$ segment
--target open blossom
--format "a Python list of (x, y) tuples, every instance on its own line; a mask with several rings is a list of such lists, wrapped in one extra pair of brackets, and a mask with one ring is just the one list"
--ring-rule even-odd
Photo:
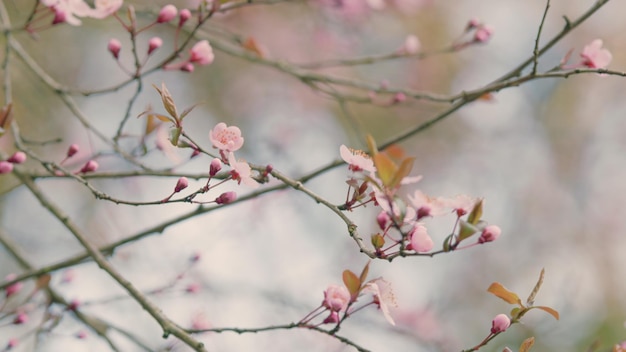
[(503, 332), (511, 325), (510, 318), (506, 315), (504, 314), (500, 314), (493, 318), (491, 332), (493, 334)]
[(200, 65), (206, 65), (211, 64), (214, 60), (214, 54), (212, 48), (207, 40), (202, 40), (194, 45), (190, 50), (190, 57), (189, 61), (192, 63), (196, 63)]
[(344, 310), (347, 306), (351, 299), (350, 294), (346, 287), (342, 286), (334, 285), (330, 285), (324, 292), (324, 299), (322, 305), (326, 308), (334, 312), (338, 312)]
[(589, 44), (585, 46), (581, 54), (580, 54), (583, 59), (582, 64), (583, 65), (590, 68), (605, 68), (609, 65), (612, 60), (612, 55), (609, 50), (602, 48), (603, 42), (601, 39), (595, 39)]
[(224, 122), (220, 122), (212, 129), (209, 135), (209, 138), (215, 148), (228, 152), (233, 152), (239, 150), (243, 145), (244, 139), (241, 135), (241, 131), (238, 127), (234, 126), (228, 127)]
[(439, 198), (433, 198), (426, 195), (420, 190), (416, 190), (413, 196), (408, 196), (410, 202), (417, 212), (417, 219), (420, 219), (424, 217), (432, 217), (439, 216), (443, 215), (447, 213), (446, 204)]
[(231, 168), (230, 174), (232, 179), (236, 181), (240, 184), (243, 183), (253, 188), (255, 188), (259, 186), (258, 182), (251, 177), (251, 169), (249, 165), (244, 161), (237, 161), (235, 158), (234, 153), (230, 152), (228, 155), (229, 164)]
[(391, 316), (389, 306), (397, 307), (397, 303), (393, 292), (390, 283), (383, 279), (379, 278), (369, 282), (364, 286), (363, 291), (365, 293), (371, 293), (373, 296), (373, 301), (379, 308), (383, 314), (385, 318), (390, 324), (395, 326), (395, 322)]
[(344, 145), (340, 145), (340, 154), (342, 158), (345, 162), (349, 164), (349, 170), (355, 172), (366, 171), (371, 173), (375, 173), (376, 169), (372, 160), (366, 153), (360, 150), (351, 149)]
[(449, 199), (442, 199), (443, 204), (448, 207), (453, 209), (454, 212), (460, 217), (469, 213), (473, 208), (476, 204), (477, 200), (474, 198), (467, 195), (458, 195), (453, 198)]
[(42, 4), (50, 8), (54, 11), (55, 15), (53, 22), (53, 24), (63, 23), (67, 23), (71, 25), (77, 26), (82, 24), (81, 20), (77, 17), (84, 17), (89, 15), (92, 10), (83, 0), (41, 0)]
[(413, 227), (409, 233), (409, 242), (406, 248), (409, 250), (413, 250), (419, 253), (425, 253), (430, 251), (434, 248), (434, 243), (427, 231), (426, 227), (419, 223)]
[(124, 0), (95, 0), (94, 4), (96, 9), (92, 9), (87, 16), (94, 18), (101, 19), (105, 18), (114, 13), (122, 6)]

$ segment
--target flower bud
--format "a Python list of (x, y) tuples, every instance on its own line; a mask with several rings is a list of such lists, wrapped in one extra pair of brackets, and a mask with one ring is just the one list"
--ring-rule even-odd
[(187, 178), (183, 176), (178, 179), (174, 192), (177, 193), (183, 190), (188, 187), (188, 180)]
[(405, 40), (403, 47), (402, 46), (402, 51), (407, 54), (414, 54), (418, 52), (420, 48), (420, 43), (418, 38), (414, 35), (408, 35)]
[(7, 161), (0, 161), (0, 174), (5, 174), (9, 173), (13, 171), (13, 164)]
[(492, 27), (487, 25), (483, 25), (483, 26), (478, 27), (475, 33), (474, 34), (474, 42), (484, 43), (488, 41), (492, 35), (493, 33), (493, 29)]
[(79, 173), (86, 173), (93, 172), (97, 170), (99, 166), (98, 163), (94, 160), (90, 160), (80, 169)]
[(7, 161), (14, 164), (21, 164), (25, 162), (27, 157), (25, 153), (20, 151), (18, 151), (14, 153)]
[(79, 149), (79, 148), (78, 144), (73, 144), (71, 145), (70, 145), (67, 151), (66, 156), (68, 158), (72, 157), (73, 156), (78, 153)]
[(191, 63), (186, 63), (186, 64), (180, 67), (180, 70), (184, 72), (193, 72), (195, 68), (193, 64)]
[(119, 55), (122, 46), (120, 41), (114, 38), (109, 40), (108, 47), (107, 47), (115, 59), (119, 59)]
[(211, 161), (210, 166), (210, 176), (212, 177), (214, 176), (220, 171), (222, 167), (222, 163), (220, 159), (219, 158), (215, 158)]
[(379, 226), (381, 230), (385, 230), (391, 219), (390, 218), (386, 211), (381, 211), (378, 215), (376, 219)]
[(9, 350), (18, 346), (19, 344), (19, 340), (16, 338), (10, 338), (5, 349)]
[(162, 39), (159, 37), (154, 37), (150, 39), (148, 43), (149, 44), (148, 51), (148, 55), (149, 55), (157, 49), (161, 47), (163, 43)]
[(179, 14), (179, 27), (182, 27), (186, 21), (190, 19), (191, 18), (191, 14), (190, 10), (186, 9), (182, 9)]
[(498, 226), (494, 225), (490, 225), (486, 227), (485, 227), (482, 232), (478, 240), (478, 243), (484, 243), (494, 241), (499, 237), (501, 233), (501, 230)]
[(177, 14), (177, 9), (174, 5), (170, 4), (163, 6), (160, 11), (157, 19), (157, 23), (163, 23), (168, 22), (174, 18)]
[[(5, 288), (5, 297), (8, 298), (13, 295), (17, 293), (21, 290), (23, 286), (22, 282), (17, 282)], [(17, 275), (12, 273), (13, 274), (6, 275), (5, 280), (9, 281), (14, 279), (18, 276)]]
[(13, 321), (13, 324), (18, 325), (24, 324), (24, 323), (28, 322), (29, 318), (27, 314), (23, 312), (19, 312), (15, 317)]
[(339, 318), (338, 312), (334, 311), (331, 311), (330, 315), (326, 318), (324, 320), (322, 323), (324, 324), (333, 323), (331, 324), (338, 323), (340, 319)]
[(229, 191), (229, 192), (222, 193), (222, 194), (214, 200), (218, 204), (227, 204), (231, 203), (236, 200), (237, 196), (236, 192)]
[(510, 319), (507, 315), (503, 314), (499, 314), (492, 320), (492, 324), (491, 333), (493, 334), (502, 332), (506, 331), (506, 330), (510, 325), (511, 324)]

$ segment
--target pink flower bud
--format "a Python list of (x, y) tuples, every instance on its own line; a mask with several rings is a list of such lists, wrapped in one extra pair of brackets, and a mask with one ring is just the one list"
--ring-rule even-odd
[(186, 292), (194, 294), (194, 293), (198, 293), (200, 291), (201, 287), (198, 283), (192, 283), (188, 285), (185, 290), (186, 290)]
[(107, 47), (109, 51), (113, 55), (115, 59), (118, 59), (119, 58), (119, 54), (122, 46), (120, 41), (114, 38), (109, 40), (108, 47)]
[(479, 22), (481, 21), (476, 18), (473, 18), (469, 20), (467, 25), (466, 27), (466, 31), (468, 31), (472, 29), (477, 28), (481, 23)]
[(227, 204), (231, 203), (236, 200), (237, 196), (236, 192), (229, 191), (229, 192), (222, 193), (222, 194), (214, 200), (218, 204)]
[(0, 161), (0, 174), (5, 174), (9, 173), (13, 171), (13, 164), (7, 161)]
[(25, 162), (27, 158), (26, 154), (24, 152), (18, 151), (14, 153), (7, 161), (14, 164), (21, 164)]
[(182, 27), (186, 21), (190, 19), (191, 18), (191, 14), (190, 10), (186, 9), (182, 9), (179, 14), (179, 27)]
[(73, 156), (78, 153), (79, 150), (79, 146), (77, 144), (73, 144), (71, 145), (70, 145), (67, 151), (66, 156), (68, 158), (72, 157)]
[(194, 263), (198, 262), (201, 258), (201, 254), (199, 253), (195, 253), (191, 256), (190, 260), (193, 264)]
[(418, 223), (411, 229), (408, 236), (409, 238), (409, 242), (406, 248), (410, 250), (414, 250), (415, 252), (422, 253), (428, 252), (432, 250), (434, 246), (434, 242), (428, 234), (426, 227)]
[(414, 54), (418, 52), (420, 48), (420, 43), (418, 38), (414, 35), (410, 35), (406, 37), (402, 50), (402, 51), (407, 54)]
[(506, 331), (506, 330), (510, 325), (511, 324), (510, 319), (507, 315), (503, 314), (500, 314), (493, 318), (491, 332), (493, 334), (502, 332)]
[(150, 39), (148, 43), (149, 45), (148, 51), (148, 55), (149, 55), (157, 49), (161, 47), (163, 43), (162, 39), (159, 37), (154, 37)]
[(212, 177), (216, 175), (222, 168), (222, 163), (220, 159), (219, 158), (215, 158), (211, 161), (210, 166), (210, 176)]
[(177, 182), (174, 192), (177, 193), (183, 190), (188, 187), (188, 179), (185, 177), (180, 177)]
[(177, 16), (177, 9), (174, 5), (170, 4), (163, 6), (160, 11), (157, 19), (157, 23), (163, 23), (168, 22)]
[(393, 97), (393, 103), (401, 103), (405, 101), (406, 101), (407, 98), (405, 94), (401, 92), (397, 92)]
[(87, 338), (88, 335), (86, 331), (84, 330), (79, 330), (75, 335), (75, 337), (79, 339), (83, 339)]
[(214, 59), (214, 55), (212, 49), (212, 48), (207, 40), (203, 40), (196, 43), (190, 50), (190, 57), (189, 61), (194, 63), (198, 63), (200, 65), (207, 65), (212, 63)]
[(12, 338), (8, 341), (6, 349), (9, 350), (18, 346), (19, 344), (19, 340), (16, 338)]
[(68, 303), (67, 310), (70, 311), (76, 311), (80, 305), (80, 301), (76, 299), (75, 299)]
[(346, 287), (342, 286), (334, 285), (329, 285), (327, 289), (324, 292), (324, 299), (322, 305), (326, 308), (334, 312), (338, 312), (344, 310), (347, 306), (350, 301), (351, 297), (349, 292)]
[[(23, 286), (22, 282), (17, 282), (5, 288), (5, 297), (7, 298), (17, 293), (21, 290)], [(18, 276), (17, 275), (12, 273), (13, 274), (6, 275), (5, 280), (9, 281), (14, 279)]]
[(27, 314), (23, 312), (19, 312), (15, 317), (13, 321), (13, 324), (18, 325), (24, 324), (24, 323), (28, 322), (29, 318)]
[(501, 229), (498, 226), (494, 225), (490, 225), (486, 227), (482, 231), (481, 235), (478, 240), (478, 243), (484, 243), (494, 241), (499, 237), (501, 233)]
[(98, 163), (94, 160), (90, 160), (80, 169), (79, 173), (86, 173), (93, 172), (97, 170), (99, 166)]
[(390, 218), (386, 211), (381, 211), (378, 215), (376, 219), (379, 226), (381, 230), (385, 230), (391, 219)]
[(181, 69), (179, 70), (186, 72), (193, 72), (195, 68), (193, 64), (191, 63), (187, 63), (179, 68)]
[(488, 41), (492, 35), (493, 33), (493, 29), (492, 27), (487, 25), (483, 25), (483, 26), (478, 27), (475, 33), (474, 34), (474, 42), (484, 43)]
[(339, 314), (335, 311), (331, 311), (330, 315), (326, 318), (324, 319), (323, 324), (327, 324), (332, 323), (330, 324), (338, 323), (340, 319), (339, 318)]

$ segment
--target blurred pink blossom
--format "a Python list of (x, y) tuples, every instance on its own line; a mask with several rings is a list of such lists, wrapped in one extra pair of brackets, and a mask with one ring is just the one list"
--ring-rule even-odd
[(418, 253), (425, 253), (430, 251), (433, 249), (434, 245), (433, 241), (429, 235), (425, 226), (420, 223), (416, 223), (409, 233), (409, 243), (406, 248), (409, 250), (413, 250)]
[(159, 12), (156, 22), (159, 23), (163, 23), (168, 22), (175, 18), (178, 12), (177, 8), (173, 5), (172, 4), (168, 4), (168, 5), (163, 6)]
[(397, 303), (393, 292), (390, 283), (383, 279), (379, 278), (371, 281), (366, 284), (363, 289), (363, 293), (371, 293), (373, 296), (373, 301), (379, 308), (383, 314), (385, 318), (390, 324), (395, 326), (395, 322), (391, 316), (389, 306), (397, 307)]
[(494, 241), (499, 237), (501, 233), (501, 229), (498, 226), (494, 225), (490, 225), (486, 227), (485, 227), (482, 232), (478, 240), (478, 243), (484, 243)]
[(25, 153), (21, 151), (17, 151), (8, 159), (7, 160), (8, 162), (16, 164), (21, 164), (25, 162), (27, 158), (26, 154)]
[(609, 65), (612, 60), (612, 55), (609, 50), (602, 48), (604, 42), (600, 39), (595, 39), (589, 44), (584, 47), (582, 53), (579, 55), (583, 58), (582, 65), (591, 68), (605, 68)]
[(98, 19), (103, 19), (116, 12), (123, 4), (123, 0), (95, 0), (95, 8), (90, 11), (88, 15), (90, 17)]
[(488, 25), (480, 25), (476, 30), (474, 34), (474, 39), (473, 39), (475, 42), (484, 43), (488, 41), (491, 37), (494, 31), (493, 27), (492, 27)]
[(122, 45), (120, 41), (114, 38), (113, 38), (109, 40), (107, 47), (108, 51), (112, 54), (115, 59), (118, 59), (120, 51), (121, 51)]
[(257, 188), (259, 186), (258, 182), (251, 177), (251, 169), (247, 162), (243, 161), (237, 161), (235, 158), (234, 153), (230, 152), (228, 155), (228, 159), (231, 169), (230, 173), (233, 180), (238, 181), (239, 184), (243, 183), (253, 188)]
[(214, 54), (212, 48), (207, 40), (203, 40), (196, 43), (190, 50), (190, 57), (189, 62), (194, 63), (201, 65), (206, 65), (211, 64), (214, 60)]
[[(21, 290), (23, 286), (23, 282), (17, 282), (5, 288), (5, 297), (7, 298), (17, 293)], [(5, 277), (6, 282), (14, 279), (18, 276), (17, 275), (13, 273), (9, 274)]]
[(149, 40), (148, 45), (149, 45), (148, 50), (148, 55), (149, 55), (156, 50), (162, 46), (163, 42), (163, 40), (159, 37), (153, 37)]
[(324, 307), (334, 312), (337, 312), (345, 310), (350, 301), (351, 297), (349, 292), (346, 287), (342, 286), (334, 285), (329, 285), (327, 289), (324, 292), (324, 299), (322, 303)]
[(412, 206), (416, 209), (417, 213), (417, 218), (418, 220), (424, 217), (431, 217), (440, 216), (446, 214), (447, 212), (446, 204), (439, 198), (433, 198), (426, 195), (420, 190), (416, 190), (413, 196), (409, 195), (408, 198)]
[(13, 164), (7, 161), (0, 161), (0, 174), (5, 174), (9, 173), (13, 171)]

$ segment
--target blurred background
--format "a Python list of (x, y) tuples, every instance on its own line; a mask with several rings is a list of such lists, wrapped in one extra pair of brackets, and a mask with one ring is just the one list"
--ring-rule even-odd
[[(370, 266), (370, 277), (382, 276), (392, 283), (399, 306), (391, 311), (398, 324), (392, 328), (372, 306), (358, 313), (343, 324), (340, 334), (373, 351), (457, 351), (477, 345), (489, 332), (493, 316), (511, 311), (509, 305), (485, 291), (495, 280), (526, 298), (544, 267), (546, 280), (535, 302), (559, 310), (561, 320), (535, 310), (481, 351), (501, 351), (506, 345), (515, 350), (528, 336), (536, 337), (535, 351), (585, 351), (596, 343), (605, 351), (626, 338), (626, 222), (626, 106), (623, 96), (626, 80), (614, 76), (580, 75), (564, 79), (543, 79), (498, 92), (490, 100), (471, 103), (439, 123), (400, 144), (407, 154), (417, 157), (413, 173), (424, 179), (406, 192), (419, 188), (428, 195), (452, 197), (460, 193), (485, 198), (484, 219), (502, 228), (502, 235), (495, 243), (430, 258), (399, 258), (392, 263), (376, 260)], [(129, 150), (136, 147), (146, 121), (136, 118), (150, 103), (156, 111), (163, 112), (158, 95), (149, 85), (166, 83), (180, 109), (202, 102), (185, 120), (187, 132), (207, 150), (211, 147), (207, 133), (220, 121), (241, 127), (246, 143), (238, 155), (255, 164), (267, 164), (297, 179), (339, 157), (340, 144), (365, 149), (364, 136), (369, 132), (380, 144), (444, 112), (450, 105), (409, 99), (399, 104), (341, 104), (286, 73), (221, 50), (235, 47), (233, 38), (252, 39), (266, 59), (297, 64), (392, 53), (401, 48), (408, 34), (418, 36), (423, 53), (448, 47), (459, 38), (472, 17), (494, 28), (491, 41), (458, 52), (314, 71), (365, 82), (446, 95), (477, 89), (505, 74), (531, 55), (546, 1), (317, 0), (250, 6), (215, 16), (198, 36), (213, 43), (216, 62), (191, 73), (160, 71), (146, 76), (120, 144)], [(344, 222), (300, 192), (284, 190), (191, 218), (116, 250), (110, 259), (115, 268), (145, 292), (173, 285), (149, 296), (182, 327), (202, 323), (210, 327), (258, 327), (296, 322), (319, 305), (328, 284), (340, 284), (343, 269), (359, 272), (368, 261), (349, 237)], [(81, 28), (62, 24), (30, 35), (16, 32), (15, 38), (51, 77), (76, 92), (110, 88), (129, 78), (106, 50), (109, 38), (121, 40), (120, 64), (133, 68), (130, 37), (113, 17), (102, 21), (84, 19)], [(47, 160), (61, 161), (70, 143), (79, 143), (81, 151), (68, 167), (75, 170), (97, 152), (102, 172), (135, 169), (116, 156), (72, 115), (59, 97), (16, 57), (11, 58), (10, 71), (16, 117), (25, 138), (33, 142), (57, 142), (31, 148)], [(37, 182), (89, 235), (92, 242), (101, 246), (125, 238), (192, 211), (198, 206), (187, 204), (133, 207), (96, 200), (86, 188), (70, 180), (44, 178)], [(53, 273), (51, 285), (69, 300), (78, 300), (83, 310), (129, 332), (153, 350), (166, 350), (174, 340), (162, 340), (157, 324), (94, 264), (87, 263)], [(15, 178), (0, 176), (1, 231), (23, 249), (34, 267), (52, 264), (82, 251), (78, 243)], [(620, 71), (625, 66), (625, 2), (611, 1), (539, 59), (539, 72), (556, 66), (571, 49), (574, 64), (585, 45), (600, 37), (614, 56), (609, 68)], [(212, 333), (200, 335), (210, 351), (353, 351), (330, 337), (307, 330), (280, 330), (256, 334)], [(17, 351), (107, 351), (111, 348), (66, 313), (53, 333), (22, 338)], [(90, 124), (112, 138), (136, 88), (131, 84), (111, 93), (74, 97)], [(170, 194), (177, 178), (136, 177), (119, 179), (94, 179), (92, 184), (113, 197), (137, 201), (159, 200)], [(590, 0), (553, 0), (544, 25), (542, 44), (565, 26), (564, 15), (572, 21), (596, 3)], [(180, 172), (207, 172), (210, 159), (202, 156), (189, 161), (190, 150), (177, 150), (169, 155), (153, 150), (141, 160), (157, 170), (173, 166)], [(347, 166), (341, 166), (305, 184), (336, 205), (345, 201)], [(161, 36), (165, 43), (148, 62), (157, 63), (171, 53), (175, 28), (160, 24), (141, 34), (137, 44), (144, 53), (150, 36)], [(348, 213), (366, 239), (377, 230), (373, 206)], [(28, 326), (1, 326), (0, 345), (33, 329), (41, 319), (41, 310), (34, 309)], [(3, 1), (14, 27), (24, 22), (34, 5), (34, 1)], [(138, 7), (138, 22), (148, 24), (165, 1), (125, 1)], [(437, 247), (451, 230), (453, 216), (426, 222)], [(0, 276), (23, 271), (5, 249), (0, 247)], [(124, 352), (142, 350), (117, 331), (111, 336)], [(0, 150), (8, 156), (14, 149), (10, 135), (0, 139)], [(42, 167), (31, 161), (21, 169), (41, 173)], [(173, 1), (178, 8), (198, 6), (195, 1)], [(201, 187), (207, 180), (192, 180), (189, 190)], [(250, 190), (243, 186), (232, 188), (242, 195)], [(146, 142), (149, 150), (155, 147), (153, 135)], [(173, 350), (185, 351), (184, 345), (174, 343)], [(194, 254), (201, 260), (190, 265)]]

